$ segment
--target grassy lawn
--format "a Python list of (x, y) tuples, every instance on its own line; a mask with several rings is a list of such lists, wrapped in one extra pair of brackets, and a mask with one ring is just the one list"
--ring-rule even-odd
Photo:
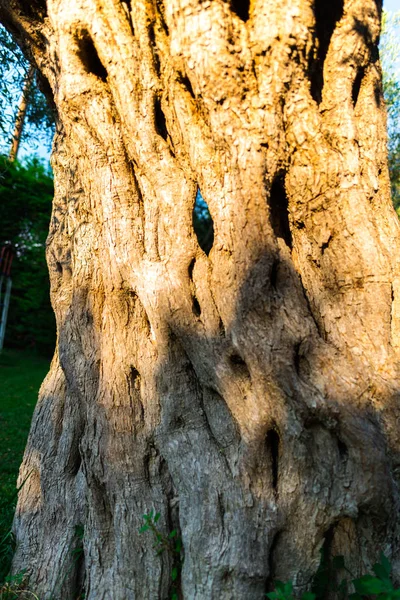
[(9, 568), (9, 560), (10, 542), (9, 533), (16, 501), (16, 481), (28, 434), (33, 411), (37, 398), (39, 388), (48, 370), (49, 360), (35, 355), (13, 350), (3, 350), (0, 354), (0, 584)]

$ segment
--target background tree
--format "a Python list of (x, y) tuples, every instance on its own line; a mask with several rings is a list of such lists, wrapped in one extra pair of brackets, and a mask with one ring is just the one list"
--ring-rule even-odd
[[(386, 118), (378, 53), (381, 5), (377, 0), (307, 0), (239, 2), (72, 0), (0, 0), (0, 17), (36, 65), (57, 111), (54, 151), (55, 195), (47, 253), (58, 332), (57, 351), (39, 397), (20, 478), (30, 475), (21, 492), (15, 522), (17, 545), (13, 570), (27, 569), (33, 586), (43, 598), (75, 598), (84, 587), (87, 599), (167, 598), (176, 557), (171, 551), (155, 555), (151, 536), (138, 534), (143, 514), (156, 519), (162, 540), (174, 529), (183, 543), (178, 562), (183, 568), (174, 583), (183, 599), (261, 598), (275, 579), (293, 579), (296, 591), (307, 587), (318, 568), (320, 555), (342, 554), (354, 574), (367, 571), (382, 550), (388, 555), (399, 578), (399, 278), (399, 223), (391, 204), (386, 145)], [(214, 227), (214, 241), (207, 257), (193, 230), (193, 209), (198, 187), (209, 208)], [(77, 532), (84, 532), (79, 560), (71, 563), (71, 549), (77, 545)]]

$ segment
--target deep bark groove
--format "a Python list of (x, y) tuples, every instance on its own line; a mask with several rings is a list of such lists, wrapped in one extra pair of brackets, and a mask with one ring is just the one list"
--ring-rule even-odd
[(297, 374), (300, 375), (301, 361), (300, 349), (301, 347), (301, 342), (300, 342), (296, 344), (295, 344), (293, 352), (293, 360), (295, 369)]
[(154, 102), (154, 109), (156, 129), (159, 134), (164, 140), (168, 140), (168, 131), (166, 122), (166, 118), (161, 106), (161, 102), (160, 98), (156, 96)]
[(282, 238), (290, 249), (292, 248), (292, 236), (290, 228), (289, 219), (288, 199), (285, 187), (285, 173), (279, 173), (274, 179), (271, 187), (269, 199), (270, 215), (270, 219), (272, 227), (276, 236)]
[(243, 377), (250, 379), (250, 373), (248, 367), (242, 357), (238, 354), (234, 353), (230, 355), (229, 360), (230, 364), (232, 365), (233, 371)]
[(271, 268), (270, 276), (270, 280), (271, 288), (276, 289), (277, 287), (279, 271), (279, 260), (277, 259), (273, 261)]
[(200, 317), (201, 313), (201, 308), (198, 300), (194, 295), (193, 300), (193, 312), (196, 317)]
[(161, 25), (166, 35), (169, 36), (169, 30), (168, 26), (166, 22), (164, 1), (162, 0), (156, 0), (157, 11), (160, 19)]
[(316, 42), (317, 40), (316, 59), (312, 62), (311, 69), (311, 92), (314, 99), (318, 104), (321, 102), (324, 82), (323, 72), (325, 59), (328, 52), (331, 38), (337, 24), (343, 16), (344, 4), (344, 0), (332, 0), (332, 2), (326, 2), (326, 0), (314, 0), (314, 10), (316, 22), (315, 28)]
[(243, 22), (247, 22), (249, 18), (250, 6), (250, 0), (230, 0), (231, 9)]
[(87, 73), (91, 73), (100, 79), (101, 81), (106, 82), (107, 78), (107, 71), (100, 59), (92, 39), (88, 31), (82, 30), (77, 38), (79, 50), (78, 51), (78, 55)]
[(365, 72), (365, 67), (359, 67), (357, 70), (356, 76), (353, 83), (352, 90), (352, 96), (353, 106), (356, 106), (359, 94), (364, 76)]
[(47, 5), (46, 0), (32, 0), (23, 4), (23, 12), (29, 19), (36, 20), (44, 20), (47, 16)]
[(189, 93), (191, 97), (195, 100), (196, 98), (192, 85), (188, 77), (181, 74), (180, 79), (180, 80), (182, 84), (186, 89)]
[(280, 438), (278, 433), (275, 429), (271, 429), (267, 432), (266, 439), (266, 448), (270, 458), (271, 465), (272, 487), (276, 495), (278, 491), (279, 462), (280, 448)]
[(188, 275), (190, 280), (192, 281), (193, 277), (193, 272), (196, 261), (196, 258), (193, 258), (190, 263), (188, 269)]

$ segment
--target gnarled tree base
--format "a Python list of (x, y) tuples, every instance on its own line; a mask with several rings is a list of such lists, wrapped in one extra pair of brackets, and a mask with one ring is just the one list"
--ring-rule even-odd
[[(368, 570), (382, 551), (391, 559), (398, 577), (399, 529), (398, 469), (399, 225), (391, 205), (386, 159), (385, 109), (382, 101), (377, 46), (381, 10), (375, 0), (334, 1), (328, 9), (321, 0), (240, 3), (183, 1), (49, 0), (46, 6), (0, 0), (0, 17), (34, 57), (56, 106), (58, 127), (53, 152), (56, 192), (47, 253), (58, 329), (57, 352), (41, 391), (20, 476), (24, 480), (14, 525), (17, 542), (13, 570), (27, 569), (32, 586), (44, 600), (74, 599), (84, 590), (86, 600), (168, 599), (174, 585), (180, 598), (195, 600), (262, 599), (276, 579), (293, 580), (297, 593), (309, 588), (319, 565), (321, 547), (327, 555), (342, 555), (355, 576)], [(171, 575), (179, 561), (173, 551), (154, 553), (152, 532), (138, 533), (149, 511), (161, 514), (156, 526), (164, 540), (174, 529), (182, 542), (182, 567), (174, 583)], [(192, 212), (198, 187), (210, 208), (215, 238), (208, 256), (201, 250), (193, 227)]]

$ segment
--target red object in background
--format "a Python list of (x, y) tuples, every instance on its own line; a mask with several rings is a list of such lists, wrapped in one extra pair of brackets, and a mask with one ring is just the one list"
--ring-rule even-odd
[(9, 277), (11, 273), (11, 268), (14, 255), (13, 250), (11, 246), (3, 246), (0, 250), (0, 275), (5, 275), (3, 276)]

